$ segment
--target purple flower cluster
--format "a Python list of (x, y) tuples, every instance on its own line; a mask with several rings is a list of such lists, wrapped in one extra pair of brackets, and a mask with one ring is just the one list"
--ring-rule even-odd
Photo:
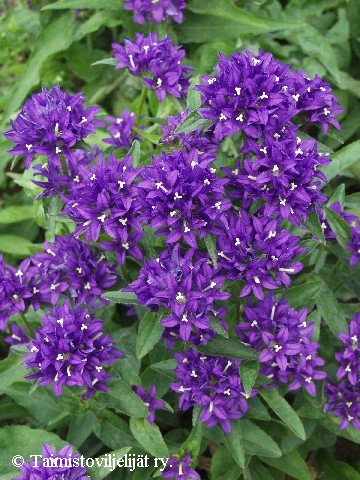
[(10, 335), (6, 337), (4, 337), (4, 342), (5, 342), (11, 345), (17, 345), (24, 344), (29, 342), (29, 338), (27, 337), (25, 328), (20, 328), (17, 324), (13, 323), (10, 326)]
[[(205, 355), (192, 349), (181, 353), (175, 353), (174, 356), (178, 363), (175, 373), (179, 381), (171, 385), (172, 390), (180, 394), (179, 407), (184, 410), (196, 406), (201, 406), (200, 419), (208, 428), (219, 424), (225, 433), (229, 434), (231, 430), (231, 421), (242, 417), (246, 412), (248, 407), (246, 394), (243, 388), (239, 374), (240, 360)], [(251, 396), (256, 395), (256, 390), (252, 390)]]
[(177, 23), (182, 23), (183, 19), (183, 14), (182, 10), (186, 7), (186, 2), (183, 0), (125, 0), (125, 10), (134, 10), (134, 22), (143, 25), (148, 21), (152, 23), (159, 23), (170, 17), (172, 19)]
[(325, 364), (324, 360), (317, 356), (319, 345), (311, 340), (315, 324), (306, 322), (307, 310), (303, 309), (299, 312), (291, 308), (283, 298), (277, 302), (274, 294), (270, 295), (255, 305), (246, 305), (244, 315), (245, 321), (237, 326), (237, 333), (241, 341), (247, 344), (260, 353), (259, 360), (261, 364), (260, 372), (272, 380), (272, 386), (279, 382), (289, 384), (289, 390), (295, 390), (304, 387), (310, 395), (316, 396), (316, 387), (314, 381), (326, 378), (326, 372), (317, 369)]
[(246, 283), (240, 293), (241, 298), (252, 293), (259, 299), (264, 299), (263, 289), (275, 289), (283, 285), (289, 287), (291, 281), (289, 276), (299, 272), (302, 268), (302, 263), (293, 261), (296, 256), (306, 250), (297, 245), (299, 237), (292, 236), (275, 221), (266, 217), (250, 216), (243, 210), (237, 214), (233, 214), (229, 219), (229, 229), (217, 237), (217, 251), (219, 265), (228, 272), (227, 279), (234, 280), (244, 280)]
[(119, 116), (115, 117), (105, 117), (105, 120), (108, 125), (106, 129), (109, 134), (110, 134), (110, 138), (104, 138), (103, 141), (115, 147), (120, 148), (130, 148), (132, 142), (136, 136), (134, 135), (132, 130), (135, 125), (135, 115), (129, 109), (125, 109)]
[(136, 42), (126, 38), (123, 45), (113, 43), (114, 54), (117, 61), (116, 69), (127, 68), (131, 74), (142, 77), (145, 85), (154, 91), (159, 101), (163, 102), (167, 93), (179, 98), (185, 95), (189, 85), (189, 80), (186, 76), (193, 68), (181, 65), (185, 55), (185, 51), (179, 46), (174, 46), (170, 38), (166, 37), (160, 40), (156, 33), (150, 33), (149, 37), (145, 37), (140, 34), (136, 34)]
[(344, 429), (351, 423), (356, 429), (360, 430), (360, 313), (356, 313), (349, 325), (349, 329), (348, 333), (342, 333), (338, 336), (344, 345), (340, 351), (335, 354), (335, 358), (339, 364), (339, 366), (336, 376), (340, 382), (328, 382), (325, 387), (325, 394), (329, 398), (323, 410), (327, 413), (332, 413), (336, 416), (341, 418), (340, 429)]
[(256, 139), (264, 137), (264, 133), (281, 136), (281, 129), (292, 125), (291, 120), (296, 116), (302, 117), (304, 121), (321, 124), (325, 133), (330, 125), (340, 128), (334, 117), (342, 111), (337, 100), (332, 94), (331, 87), (318, 76), (309, 80), (303, 72), (291, 72), (290, 67), (274, 59), (271, 53), (259, 51), (257, 56), (245, 49), (245, 53), (236, 52), (230, 59), (223, 54), (219, 53), (219, 61), (215, 68), (215, 76), (206, 76), (202, 78), (203, 84), (196, 87), (202, 94), (203, 107), (199, 111), (203, 117), (215, 122), (214, 134), (217, 141), (241, 131), (246, 137)]
[[(349, 224), (351, 228), (353, 227), (357, 227), (358, 223), (358, 217), (350, 213), (344, 211), (340, 203), (341, 202), (336, 202), (329, 205), (329, 209), (330, 209), (338, 215)], [(326, 240), (336, 239), (336, 234), (332, 230), (326, 218), (326, 215), (323, 209), (318, 206), (316, 209), (320, 223), (321, 223), (321, 228), (324, 234)]]
[(351, 253), (350, 260), (350, 265), (351, 267), (355, 267), (359, 261), (360, 259), (360, 230), (359, 226), (355, 226), (357, 227), (351, 227), (350, 231), (351, 235), (351, 242), (347, 243), (347, 246)]
[(142, 208), (141, 219), (145, 222), (150, 221), (150, 226), (156, 229), (155, 235), (166, 237), (166, 243), (173, 244), (183, 239), (190, 247), (197, 248), (196, 236), (203, 238), (209, 233), (220, 234), (226, 226), (227, 222), (225, 214), (232, 206), (230, 200), (225, 197), (224, 185), (228, 182), (223, 178), (217, 178), (215, 169), (209, 166), (211, 159), (206, 160), (199, 156), (196, 150), (187, 151), (179, 150), (168, 154), (164, 153), (159, 157), (153, 157), (151, 166), (145, 167), (141, 175), (143, 179), (139, 184), (139, 202)]
[(41, 459), (32, 460), (31, 462), (25, 462), (20, 468), (21, 474), (18, 476), (13, 478), (13, 480), (32, 480), (35, 478), (45, 480), (57, 479), (68, 480), (90, 480), (90, 477), (86, 475), (86, 467), (82, 467), (80, 464), (80, 454), (73, 454), (73, 450), (71, 445), (67, 445), (57, 452), (50, 444), (42, 444)]
[(32, 368), (37, 371), (25, 378), (30, 379), (39, 379), (39, 386), (53, 384), (54, 394), (61, 397), (63, 385), (72, 386), (86, 387), (86, 397), (90, 397), (98, 390), (103, 392), (107, 391), (105, 383), (110, 377), (103, 367), (113, 364), (117, 358), (124, 355), (113, 346), (114, 342), (103, 332), (102, 321), (95, 318), (89, 314), (87, 309), (79, 307), (71, 308), (68, 299), (62, 306), (51, 309), (42, 319), (43, 326), (37, 330), (35, 339), (30, 342), (28, 346), (29, 354), (23, 359), (28, 368)]
[(183, 257), (178, 244), (171, 252), (165, 250), (158, 258), (146, 261), (140, 271), (139, 278), (128, 286), (128, 290), (133, 291), (136, 295), (139, 303), (153, 310), (164, 309), (165, 316), (160, 322), (176, 340), (179, 335), (182, 340), (196, 343), (203, 340), (200, 335), (211, 330), (210, 325), (211, 316), (217, 316), (215, 302), (229, 298), (230, 294), (220, 291), (225, 277), (208, 264), (209, 258), (205, 256), (195, 255), (194, 250), (190, 248)]
[(201, 478), (197, 472), (191, 468), (191, 460), (190, 453), (186, 452), (185, 456), (182, 458), (180, 458), (173, 456), (168, 459), (166, 467), (162, 473), (162, 477), (166, 479), (185, 480), (196, 480)]
[(165, 406), (165, 402), (159, 399), (155, 398), (156, 392), (156, 386), (152, 385), (147, 392), (141, 385), (132, 387), (132, 390), (142, 399), (149, 411), (148, 420), (150, 424), (154, 423), (155, 419), (155, 410), (163, 408)]
[(96, 127), (102, 124), (99, 120), (94, 119), (100, 107), (84, 107), (85, 99), (81, 94), (70, 95), (58, 86), (50, 89), (43, 88), (41, 92), (33, 95), (26, 101), (15, 121), (11, 121), (12, 128), (5, 133), (5, 137), (17, 145), (8, 152), (15, 155), (25, 155), (25, 167), (28, 168), (35, 154), (43, 155), (58, 158), (59, 154), (68, 154), (72, 146), (96, 131)]
[(113, 240), (102, 242), (102, 247), (106, 250), (115, 250), (119, 263), (124, 263), (126, 254), (130, 254), (135, 258), (140, 259), (142, 255), (137, 243), (144, 233), (138, 218), (138, 213), (141, 206), (137, 199), (138, 191), (135, 181), (141, 170), (132, 167), (132, 157), (126, 156), (121, 162), (111, 154), (106, 162), (104, 157), (100, 157), (98, 163), (87, 169), (81, 169), (81, 181), (73, 183), (68, 194), (62, 196), (66, 206), (62, 213), (67, 216), (76, 223), (75, 236), (83, 233), (86, 241), (97, 241), (101, 232), (106, 233)]

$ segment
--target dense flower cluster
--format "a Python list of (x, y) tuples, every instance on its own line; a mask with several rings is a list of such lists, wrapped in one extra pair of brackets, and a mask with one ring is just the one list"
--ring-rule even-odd
[(233, 54), (230, 59), (223, 54), (219, 53), (219, 61), (215, 68), (215, 76), (206, 76), (202, 78), (203, 84), (196, 87), (202, 94), (203, 107), (199, 111), (203, 117), (216, 123), (214, 131), (215, 139), (220, 140), (241, 131), (247, 137), (256, 139), (272, 134), (280, 137), (282, 129), (292, 125), (291, 120), (298, 115), (302, 116), (305, 121), (321, 124), (325, 133), (330, 125), (340, 128), (334, 117), (342, 111), (332, 93), (330, 85), (317, 76), (313, 79), (308, 79), (303, 72), (290, 72), (290, 65), (284, 65), (273, 57), (271, 53), (259, 51), (257, 56), (246, 49), (244, 54), (239, 52)]
[(273, 386), (279, 382), (289, 384), (289, 390), (295, 390), (304, 387), (310, 395), (316, 396), (316, 387), (314, 381), (326, 378), (326, 372), (317, 369), (325, 364), (324, 360), (317, 356), (319, 345), (311, 340), (315, 324), (306, 322), (307, 310), (303, 309), (299, 312), (291, 308), (283, 298), (277, 302), (275, 296), (271, 294), (255, 305), (246, 305), (244, 315), (246, 321), (237, 326), (237, 333), (241, 341), (247, 344), (260, 353), (259, 360), (261, 364), (260, 372), (272, 380)]
[(117, 358), (124, 355), (113, 346), (114, 342), (103, 332), (102, 321), (95, 318), (89, 314), (87, 309), (79, 307), (71, 308), (68, 300), (62, 306), (51, 309), (42, 319), (43, 326), (37, 330), (35, 339), (29, 343), (28, 348), (30, 352), (24, 360), (28, 368), (32, 368), (37, 371), (25, 378), (30, 379), (39, 379), (39, 385), (47, 385), (53, 383), (54, 394), (60, 397), (64, 385), (86, 387), (86, 396), (90, 398), (97, 390), (107, 392), (105, 383), (110, 377), (103, 367), (113, 364)]
[(193, 248), (197, 248), (196, 236), (203, 238), (207, 233), (219, 234), (227, 224), (225, 213), (232, 207), (230, 200), (225, 197), (224, 185), (228, 182), (223, 178), (217, 178), (215, 169), (209, 166), (210, 159), (205, 160), (193, 149), (190, 153), (180, 150), (169, 154), (164, 153), (159, 157), (153, 157), (151, 166), (145, 167), (142, 173), (143, 181), (139, 183), (139, 202), (142, 208), (141, 218), (144, 222), (151, 221), (150, 226), (156, 229), (155, 235), (166, 237), (166, 243), (171, 244), (178, 242), (182, 239)]
[(189, 80), (186, 76), (193, 68), (181, 65), (185, 55), (185, 51), (179, 46), (174, 46), (170, 38), (159, 39), (156, 33), (150, 33), (149, 38), (137, 33), (136, 42), (126, 38), (123, 45), (113, 43), (114, 54), (117, 62), (116, 69), (127, 68), (131, 74), (138, 76), (142, 76), (145, 86), (154, 91), (160, 103), (164, 100), (167, 93), (179, 98), (185, 95), (189, 85)]
[(135, 138), (132, 130), (135, 125), (135, 115), (129, 109), (125, 109), (119, 116), (115, 117), (111, 117), (109, 116), (104, 119), (108, 125), (107, 126), (107, 131), (110, 135), (110, 138), (107, 137), (103, 139), (104, 142), (118, 148), (130, 148), (132, 142)]
[(156, 392), (156, 386), (152, 384), (147, 393), (143, 387), (139, 385), (135, 387), (131, 387), (135, 393), (143, 400), (147, 408), (148, 408), (149, 414), (147, 418), (150, 423), (154, 423), (155, 419), (155, 410), (163, 408), (165, 406), (165, 402), (159, 399), (155, 398)]
[(190, 453), (186, 452), (185, 456), (182, 458), (180, 458), (173, 456), (168, 459), (166, 467), (162, 473), (162, 477), (166, 479), (185, 480), (196, 480), (201, 478), (197, 472), (191, 468), (191, 460)]
[[(21, 474), (18, 476), (13, 478), (13, 480), (31, 480), (35, 478), (46, 480), (54, 479), (71, 480), (90, 480), (90, 477), (86, 475), (86, 467), (82, 467), (80, 464), (80, 454), (73, 454), (73, 450), (71, 445), (67, 445), (57, 452), (51, 445), (43, 444), (41, 454), (41, 459), (31, 460), (31, 462), (25, 462), (20, 468)], [(52, 461), (56, 458), (56, 462)]]
[(8, 152), (17, 155), (25, 155), (25, 167), (28, 168), (35, 154), (56, 157), (60, 154), (68, 154), (71, 148), (78, 142), (96, 131), (96, 127), (102, 124), (99, 120), (94, 119), (100, 107), (84, 107), (85, 99), (81, 94), (70, 95), (58, 86), (50, 89), (43, 88), (41, 92), (33, 95), (26, 101), (15, 121), (11, 121), (12, 128), (5, 133), (5, 137), (17, 145)]
[(134, 10), (134, 22), (145, 25), (147, 21), (154, 23), (159, 23), (170, 17), (172, 19), (177, 23), (182, 23), (183, 19), (183, 14), (182, 10), (186, 7), (186, 2), (183, 0), (125, 0), (125, 10)]
[(275, 221), (266, 217), (250, 216), (243, 210), (237, 214), (231, 215), (229, 219), (229, 229), (217, 237), (218, 264), (228, 272), (227, 278), (233, 280), (242, 280), (246, 282), (240, 293), (240, 297), (248, 295), (252, 292), (259, 300), (264, 298), (263, 289), (275, 289), (283, 285), (289, 287), (291, 281), (289, 275), (297, 273), (302, 269), (302, 263), (293, 261), (296, 256), (306, 250), (297, 245), (299, 237), (292, 236)]
[[(231, 421), (242, 417), (246, 412), (248, 407), (246, 394), (243, 388), (239, 374), (240, 360), (205, 355), (192, 349), (181, 353), (175, 353), (174, 356), (178, 363), (175, 373), (179, 381), (171, 385), (172, 390), (180, 394), (179, 407), (184, 410), (196, 406), (202, 407), (199, 419), (209, 427), (219, 424), (225, 433), (229, 434), (231, 430)], [(256, 390), (253, 390), (251, 396), (256, 395)]]
[(158, 258), (146, 261), (140, 271), (139, 278), (130, 284), (128, 289), (136, 294), (139, 303), (155, 311), (160, 308), (165, 309), (165, 316), (160, 323), (175, 337), (179, 336), (183, 341), (196, 340), (199, 336), (211, 330), (210, 325), (211, 316), (217, 316), (215, 301), (229, 299), (229, 293), (220, 291), (224, 278), (208, 263), (209, 257), (196, 255), (192, 248), (183, 256), (178, 244), (170, 253), (167, 249)]
[(125, 157), (120, 162), (111, 154), (106, 162), (104, 157), (100, 157), (97, 163), (89, 168), (81, 170), (81, 181), (74, 182), (68, 194), (63, 196), (66, 206), (62, 213), (67, 216), (76, 223), (75, 236), (83, 233), (87, 241), (97, 241), (102, 231), (115, 240), (101, 243), (105, 250), (116, 250), (119, 262), (124, 263), (126, 253), (140, 259), (142, 255), (137, 245), (138, 240), (142, 237), (143, 231), (138, 218), (138, 212), (141, 206), (137, 199), (138, 191), (135, 181), (141, 170), (132, 167), (132, 160), (130, 156)]

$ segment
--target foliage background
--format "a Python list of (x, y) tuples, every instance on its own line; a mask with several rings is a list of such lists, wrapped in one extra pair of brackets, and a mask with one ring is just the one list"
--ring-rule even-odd
[[(183, 25), (170, 24), (153, 27), (161, 34), (167, 33), (176, 43), (184, 45), (187, 52), (187, 63), (195, 68), (195, 75), (210, 73), (216, 63), (219, 50), (228, 55), (243, 47), (270, 51), (282, 61), (313, 76), (319, 74), (332, 84), (344, 110), (340, 118), (342, 126), (341, 136), (326, 139), (317, 131), (309, 132), (334, 150), (336, 162), (331, 171), (332, 182), (325, 191), (329, 197), (335, 192), (336, 199), (342, 195), (341, 183), (346, 185), (345, 208), (360, 216), (360, 195), (358, 189), (360, 178), (360, 0), (283, 0), (232, 1), (228, 0), (189, 0)], [(135, 31), (148, 32), (150, 28), (134, 25), (131, 12), (123, 10), (121, 0), (63, 0), (59, 2), (2, 0), (0, 27), (0, 131), (6, 129), (10, 116), (15, 116), (27, 95), (43, 86), (59, 84), (66, 90), (84, 92), (89, 104), (101, 104), (104, 113), (119, 114), (125, 107), (136, 111), (141, 87), (135, 79), (105, 64), (91, 65), (111, 55), (111, 42), (135, 37)], [(319, 410), (321, 399), (298, 395), (294, 407), (303, 420), (307, 437), (305, 444), (272, 415), (272, 419), (260, 400), (247, 415), (261, 430), (244, 438), (245, 454), (258, 456), (250, 469), (241, 469), (224, 445), (218, 448), (216, 436), (210, 434), (210, 449), (204, 450), (206, 442), (199, 443), (200, 433), (193, 429), (191, 439), (194, 450), (199, 449), (202, 478), (235, 480), (241, 476), (247, 480), (294, 478), (304, 480), (315, 478), (360, 480), (360, 466), (358, 454), (359, 432), (350, 429), (339, 434), (333, 418), (324, 418)], [(126, 446), (138, 447), (125, 420), (111, 409), (100, 409), (91, 401), (83, 405), (69, 392), (59, 401), (46, 389), (38, 389), (29, 396), (29, 384), (23, 380), (24, 370), (17, 355), (7, 356), (7, 347), (0, 343), (0, 382), (0, 479), (11, 478), (12, 473), (9, 460), (13, 454), (20, 453), (25, 456), (39, 450), (39, 445), (45, 441), (58, 447), (69, 441), (89, 458)], [(34, 253), (46, 238), (52, 239), (54, 232), (66, 234), (66, 225), (56, 222), (57, 205), (52, 202), (33, 202), (37, 188), (30, 182), (31, 170), (24, 173), (20, 163), (10, 172), (9, 141), (0, 137), (0, 250), (8, 262), (15, 264), (18, 260)], [(341, 247), (334, 252), (319, 250), (307, 260), (307, 274), (302, 277), (302, 283), (290, 292), (291, 305), (320, 305), (322, 315), (335, 332), (346, 318), (359, 309), (360, 287), (359, 268), (349, 271)], [(126, 385), (139, 378), (141, 361), (135, 355), (136, 324), (124, 318), (122, 307), (112, 306), (102, 312), (108, 328), (129, 358), (116, 366), (115, 374), (121, 375)], [(158, 346), (141, 363), (141, 380), (145, 384), (155, 377), (161, 395), (167, 392), (171, 374), (164, 351)], [(159, 415), (168, 446), (180, 446), (191, 430), (191, 419), (164, 412)], [(158, 138), (163, 119), (179, 110), (179, 103), (169, 99), (159, 105), (154, 95), (149, 95), (145, 115), (153, 120), (147, 132)], [(331, 362), (335, 339), (324, 329), (321, 339), (323, 357)], [(131, 474), (118, 470), (113, 478), (146, 479), (153, 473), (139, 470)], [(118, 391), (124, 405), (116, 404), (115, 411), (130, 414), (124, 391)], [(149, 157), (155, 146), (149, 141), (142, 147), (144, 158)], [(230, 142), (223, 147), (223, 160), (234, 156)], [(104, 147), (102, 131), (89, 141)], [(269, 435), (276, 441), (283, 455), (269, 447)], [(172, 394), (166, 394), (166, 401), (177, 404)]]

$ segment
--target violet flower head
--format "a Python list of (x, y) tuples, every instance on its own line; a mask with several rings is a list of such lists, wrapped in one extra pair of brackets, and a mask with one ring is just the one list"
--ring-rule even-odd
[(104, 117), (107, 124), (106, 130), (110, 134), (110, 138), (107, 137), (103, 139), (104, 142), (118, 148), (130, 148), (133, 140), (137, 137), (134, 135), (132, 130), (135, 125), (135, 115), (129, 109), (125, 109), (119, 116), (115, 117)]
[(95, 248), (89, 246), (73, 236), (69, 235), (65, 237), (55, 236), (55, 242), (44, 242), (44, 252), (38, 252), (31, 260), (33, 265), (32, 270), (33, 274), (29, 284), (33, 295), (31, 299), (34, 308), (38, 308), (40, 302), (48, 302), (55, 305), (61, 294), (66, 292), (76, 304), (86, 303), (92, 307), (109, 303), (101, 297), (105, 290), (115, 284), (118, 279), (115, 266), (108, 263), (103, 255)]
[(139, 278), (130, 284), (127, 290), (132, 291), (136, 294), (139, 303), (156, 312), (159, 308), (165, 309), (161, 324), (177, 337), (178, 334), (182, 340), (188, 341), (194, 333), (201, 334), (211, 330), (210, 325), (211, 315), (216, 316), (215, 302), (229, 298), (230, 294), (221, 291), (221, 287), (224, 280), (224, 276), (219, 275), (217, 270), (207, 263), (210, 258), (193, 255), (195, 250), (191, 249), (183, 256), (178, 245), (171, 251), (163, 251), (159, 258), (146, 261), (140, 271)]
[(342, 430), (346, 428), (351, 424), (358, 430), (360, 430), (360, 392), (359, 383), (355, 386), (351, 385), (348, 380), (344, 380), (339, 383), (331, 382), (330, 381), (326, 383), (324, 392), (327, 397), (327, 402), (324, 407), (324, 412), (326, 413), (333, 414), (341, 419), (339, 429)]
[[(333, 211), (349, 224), (349, 226), (355, 230), (359, 229), (359, 220), (357, 216), (350, 213), (344, 211), (340, 203), (341, 202), (336, 202), (329, 205), (329, 209)], [(316, 209), (321, 226), (323, 232), (326, 240), (336, 239), (336, 234), (332, 230), (326, 218), (325, 212), (319, 205)]]
[(173, 456), (168, 459), (166, 466), (162, 473), (162, 477), (166, 479), (185, 480), (196, 480), (201, 478), (197, 472), (191, 468), (191, 460), (190, 453), (186, 452), (185, 456), (182, 458), (180, 458)]
[(283, 284), (288, 288), (291, 281), (289, 276), (298, 273), (302, 268), (302, 263), (294, 262), (294, 258), (305, 250), (297, 245), (299, 237), (292, 236), (274, 220), (264, 217), (249, 216), (243, 209), (238, 215), (233, 214), (229, 220), (229, 228), (223, 235), (219, 235), (217, 239), (218, 264), (228, 272), (227, 278), (231, 280), (244, 280), (246, 284), (240, 293), (241, 297), (249, 295), (251, 292), (260, 300), (264, 298), (263, 289), (276, 289)]
[[(33, 460), (24, 463), (20, 468), (21, 474), (13, 478), (13, 480), (31, 480), (35, 478), (45, 480), (53, 480), (59, 478), (63, 480), (90, 480), (90, 477), (86, 475), (86, 467), (80, 466), (80, 455), (78, 454), (73, 454), (73, 450), (71, 445), (67, 445), (57, 452), (51, 445), (43, 444), (42, 446), (41, 459), (37, 458), (37, 461)], [(55, 462), (50, 462), (54, 459), (58, 460)], [(75, 466), (77, 463), (79, 466)]]
[(347, 377), (349, 383), (355, 387), (360, 386), (360, 313), (356, 313), (353, 317), (349, 325), (349, 332), (339, 334), (340, 339), (344, 345), (340, 352), (335, 353), (335, 358), (340, 365), (336, 377), (340, 379)]
[(149, 413), (147, 418), (150, 424), (154, 423), (155, 419), (155, 410), (163, 408), (165, 406), (165, 402), (159, 399), (155, 398), (156, 392), (156, 386), (152, 385), (147, 393), (143, 386), (137, 385), (139, 386), (133, 386), (132, 389), (143, 401), (148, 409)]
[(57, 156), (61, 154), (67, 154), (74, 145), (94, 132), (98, 126), (103, 124), (94, 118), (100, 107), (84, 107), (85, 99), (80, 93), (71, 95), (61, 90), (59, 85), (50, 89), (43, 88), (41, 92), (32, 95), (25, 103), (15, 121), (11, 121), (11, 128), (3, 134), (9, 140), (17, 145), (8, 152), (15, 155), (25, 155), (25, 168), (29, 168), (31, 162), (35, 154), (50, 156)]
[(355, 267), (360, 260), (360, 228), (358, 227), (353, 227), (350, 229), (351, 237), (351, 242), (350, 242), (346, 244), (348, 248), (351, 253), (350, 260), (350, 265), (351, 267)]
[[(248, 407), (246, 394), (243, 388), (239, 374), (240, 360), (206, 355), (191, 349), (191, 350), (173, 354), (178, 363), (174, 372), (179, 381), (171, 385), (172, 390), (180, 394), (179, 406), (183, 411), (195, 406), (201, 406), (200, 421), (204, 422), (208, 428), (219, 424), (225, 433), (229, 434), (231, 430), (231, 421), (242, 417), (246, 412)], [(253, 390), (250, 396), (256, 395), (257, 391)]]
[(124, 10), (134, 10), (134, 22), (143, 25), (145, 25), (147, 21), (151, 23), (159, 23), (168, 18), (172, 19), (177, 23), (182, 23), (183, 19), (183, 14), (182, 10), (186, 7), (186, 2), (183, 0), (125, 0)]
[(29, 338), (27, 337), (25, 328), (20, 328), (17, 324), (13, 323), (10, 326), (10, 335), (5, 337), (4, 338), (3, 340), (10, 345), (18, 345), (25, 344), (29, 342)]
[(182, 239), (193, 248), (197, 247), (196, 236), (203, 239), (207, 233), (220, 234), (226, 226), (227, 222), (225, 214), (232, 206), (230, 200), (226, 198), (224, 189), (227, 179), (216, 177), (216, 169), (208, 166), (210, 159), (204, 160), (194, 149), (190, 153), (180, 150), (170, 154), (164, 153), (159, 157), (153, 157), (151, 166), (145, 167), (142, 175), (143, 181), (139, 183), (139, 201), (142, 208), (141, 219), (145, 222), (150, 221), (150, 226), (156, 229), (155, 236), (166, 236), (166, 243), (171, 244), (178, 242)]
[(115, 156), (110, 155), (106, 163), (104, 156), (100, 158), (97, 164), (86, 170), (81, 169), (82, 181), (73, 184), (68, 194), (63, 196), (66, 206), (62, 213), (67, 216), (77, 224), (75, 235), (84, 234), (86, 241), (97, 241), (101, 232), (105, 233), (116, 242), (105, 242), (101, 245), (107, 250), (117, 250), (119, 262), (124, 263), (125, 254), (129, 254), (138, 259), (142, 256), (137, 244), (143, 233), (141, 225), (138, 219), (138, 212), (141, 206), (137, 198), (138, 194), (138, 189), (135, 181), (142, 169), (133, 168), (131, 158), (128, 154), (121, 162)]
[(123, 45), (113, 43), (114, 54), (117, 61), (116, 69), (127, 68), (131, 74), (142, 77), (145, 85), (154, 91), (159, 101), (163, 102), (167, 93), (179, 98), (185, 95), (189, 85), (189, 80), (187, 75), (193, 68), (181, 65), (186, 52), (179, 46), (174, 46), (170, 38), (159, 39), (156, 33), (152, 33), (147, 37), (137, 33), (136, 36), (136, 42), (126, 38)]
[(317, 356), (319, 345), (311, 340), (314, 324), (306, 322), (307, 310), (303, 309), (299, 312), (291, 308), (284, 298), (277, 302), (274, 294), (269, 294), (266, 298), (255, 305), (246, 305), (244, 315), (246, 321), (237, 325), (237, 333), (241, 341), (247, 344), (260, 353), (259, 360), (261, 364), (260, 373), (271, 379), (273, 387), (279, 382), (289, 384), (289, 390), (295, 390), (304, 387), (311, 396), (316, 395), (315, 381), (320, 380), (326, 377), (326, 372), (317, 369), (325, 364), (324, 360)]
[(36, 337), (28, 345), (29, 354), (23, 359), (28, 368), (32, 368), (37, 371), (25, 378), (30, 379), (39, 379), (39, 386), (53, 384), (53, 389), (56, 396), (62, 396), (63, 385), (86, 387), (86, 397), (90, 397), (97, 391), (108, 392), (105, 383), (110, 377), (105, 371), (105, 367), (114, 363), (118, 357), (124, 356), (118, 349), (114, 347), (114, 342), (103, 332), (102, 321), (89, 314), (87, 309), (79, 307), (72, 308), (67, 300), (62, 306), (53, 308), (42, 318), (43, 326), (36, 331)]

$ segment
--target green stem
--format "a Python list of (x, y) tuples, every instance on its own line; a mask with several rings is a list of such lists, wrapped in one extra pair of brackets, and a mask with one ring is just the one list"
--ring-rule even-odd
[(30, 325), (25, 316), (22, 312), (19, 312), (19, 315), (24, 325), (27, 330), (27, 331), (31, 338), (34, 338), (34, 331), (32, 327)]
[(147, 88), (148, 87), (144, 86), (141, 92), (139, 104), (136, 112), (135, 125), (135, 127), (137, 127), (139, 123), (141, 114), (142, 112), (143, 106), (145, 102), (147, 94)]

